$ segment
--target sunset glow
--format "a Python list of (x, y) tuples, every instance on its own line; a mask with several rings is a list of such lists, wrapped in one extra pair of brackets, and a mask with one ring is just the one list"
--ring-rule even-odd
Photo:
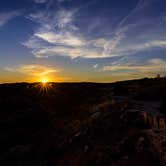
[(42, 85), (43, 84), (44, 84), (48, 83), (48, 79), (44, 78), (41, 80)]
[(130, 79), (137, 79), (147, 77), (155, 77), (158, 73), (162, 76), (166, 76), (166, 32), (165, 28), (166, 24), (166, 15), (165, 11), (166, 5), (166, 0), (85, 0), (16, 0), (1, 0), (0, 13), (0, 66), (0, 83), (11, 82), (38, 82), (47, 83), (49, 77), (49, 82), (111, 82)]
[(64, 165), (78, 166), (97, 165), (131, 166), (138, 165), (165, 166), (166, 160), (166, 0), (0, 0), (0, 121), (1, 125), (0, 140), (0, 162), (10, 165), (48, 166), (55, 165), (59, 166)]

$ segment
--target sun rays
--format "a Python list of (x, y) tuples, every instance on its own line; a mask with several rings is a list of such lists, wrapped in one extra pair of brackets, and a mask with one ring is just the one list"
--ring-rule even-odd
[(35, 91), (37, 90), (37, 93), (40, 95), (47, 95), (52, 88), (53, 86), (52, 87), (53, 83), (49, 82), (49, 79), (47, 78), (40, 78), (42, 79), (38, 79), (40, 80), (34, 84), (33, 88), (37, 89)]

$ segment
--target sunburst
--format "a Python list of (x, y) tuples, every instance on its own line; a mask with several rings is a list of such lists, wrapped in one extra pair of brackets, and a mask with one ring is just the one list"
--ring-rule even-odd
[(42, 85), (43, 84), (47, 84), (48, 83), (48, 79), (44, 78), (41, 80)]
[(38, 89), (38, 93), (41, 95), (45, 95), (49, 93), (47, 92), (51, 91), (49, 90), (52, 89), (52, 83), (48, 81), (50, 80), (47, 78), (41, 78), (39, 82), (40, 83), (35, 84), (34, 87)]

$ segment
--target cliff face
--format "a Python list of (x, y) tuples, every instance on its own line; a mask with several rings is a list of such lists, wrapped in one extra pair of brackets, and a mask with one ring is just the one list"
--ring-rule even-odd
[(111, 84), (77, 83), (63, 83), (61, 84), (49, 83), (46, 88), (39, 84), (8, 84), (0, 85), (0, 161), (1, 165), (21, 165), (26, 166), (33, 165), (37, 166), (54, 165), (69, 165), (73, 166), (96, 165), (127, 166), (140, 165), (145, 166), (149, 165), (154, 166), (165, 164), (165, 126), (164, 104), (161, 103), (165, 100), (166, 79), (162, 78), (160, 79), (147, 79), (123, 82)]

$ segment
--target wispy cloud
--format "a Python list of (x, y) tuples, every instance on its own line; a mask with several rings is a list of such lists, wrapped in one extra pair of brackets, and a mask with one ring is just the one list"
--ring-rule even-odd
[(146, 63), (142, 64), (117, 64), (108, 66), (104, 66), (102, 70), (105, 71), (115, 72), (117, 75), (117, 72), (122, 73), (120, 74), (125, 73), (126, 73), (127, 70), (127, 73), (152, 73), (152, 72), (156, 73), (161, 72), (165, 72), (166, 70), (166, 61), (163, 60), (158, 58), (153, 58), (155, 59), (148, 60)]
[[(68, 56), (72, 58), (81, 57), (100, 57), (102, 53), (98, 48), (97, 44), (99, 45), (101, 41), (100, 39), (92, 41), (90, 41), (86, 39), (78, 32), (79, 27), (78, 29), (73, 23), (75, 10), (69, 11), (62, 9), (55, 14), (55, 16), (51, 16), (51, 19), (47, 14), (40, 12), (35, 14), (31, 14), (30, 17), (33, 21), (38, 21), (41, 25), (40, 27), (27, 42), (24, 42), (23, 45), (31, 49), (32, 49), (32, 53), (33, 55), (34, 53), (35, 57), (40, 57), (58, 56)], [(89, 47), (92, 46), (92, 48)]]
[[(157, 27), (157, 22), (161, 22), (160, 21), (157, 16), (152, 19), (147, 16), (142, 19), (141, 15), (151, 4), (154, 0), (149, 0), (148, 2), (144, 0), (139, 0), (132, 10), (118, 22), (115, 29), (111, 31), (110, 35), (105, 35), (103, 31), (103, 36), (94, 37), (93, 30), (98, 26), (102, 24), (94, 23), (96, 20), (88, 23), (92, 26), (91, 30), (87, 32), (92, 34), (87, 36), (78, 23), (79, 18), (79, 12), (84, 9), (75, 9), (60, 7), (56, 11), (49, 9), (30, 14), (28, 18), (40, 24), (39, 27), (29, 39), (28, 41), (24, 42), (24, 45), (30, 49), (31, 49), (32, 54), (36, 57), (63, 56), (68, 56), (72, 58), (80, 57), (85, 58), (102, 58), (120, 56), (133, 55), (138, 52), (145, 51), (152, 48), (166, 48), (166, 38), (163, 37), (166, 33), (162, 34), (157, 34), (156, 31), (161, 32), (161, 27)], [(149, 27), (152, 31), (148, 31)], [(100, 28), (99, 32), (103, 30)], [(147, 31), (149, 34), (147, 36)], [(142, 29), (142, 31), (138, 30)], [(96, 19), (101, 20), (103, 19)], [(95, 26), (95, 28), (92, 27)]]
[(166, 40), (154, 40), (156, 39), (152, 40), (152, 39), (148, 41), (143, 41), (138, 43), (132, 42), (134, 43), (129, 43), (125, 45), (119, 47), (112, 51), (112, 57), (119, 56), (125, 56), (135, 54), (142, 51), (151, 50), (153, 48), (166, 48)]
[(5, 70), (11, 72), (16, 72), (21, 73), (27, 75), (35, 76), (37, 77), (49, 75), (49, 74), (58, 72), (60, 71), (54, 68), (55, 67), (51, 67), (35, 64), (24, 64), (22, 65), (21, 65), (13, 67), (6, 67)]
[(34, 0), (35, 3), (39, 3), (40, 4), (48, 2), (48, 0)]
[(7, 22), (8, 24), (8, 20), (9, 21), (13, 18), (21, 14), (19, 13), (21, 12), (15, 11), (9, 11), (11, 12), (6, 12), (0, 13), (0, 27), (6, 24)]
[[(95, 50), (90, 49), (89, 51), (89, 49), (81, 48), (74, 48), (63, 46), (43, 46), (41, 49), (41, 47), (33, 49), (32, 53), (36, 56), (34, 57), (42, 58), (46, 58), (48, 57), (57, 55), (58, 56), (68, 56), (72, 58), (72, 59), (75, 58), (79, 57), (92, 58), (100, 58), (102, 53), (101, 54), (97, 51), (94, 49)], [(34, 47), (34, 45), (30, 45), (33, 47)]]
[(62, 29), (71, 29), (76, 30), (76, 26), (75, 28), (72, 23), (74, 18), (74, 12), (75, 14), (76, 10), (58, 9), (55, 11), (49, 10), (49, 6), (48, 9), (44, 10), (29, 14), (29, 16), (27, 16), (27, 18), (35, 22), (37, 22), (41, 24), (41, 28), (43, 29), (44, 28), (48, 30), (48, 29), (52, 29), (59, 28), (59, 30)]
[(77, 37), (77, 36), (72, 34), (71, 32), (57, 33), (49, 31), (48, 32), (44, 31), (46, 32), (40, 32), (33, 35), (48, 42), (52, 44), (62, 45), (71, 46), (83, 46), (85, 43), (81, 37)]
[(73, 21), (73, 17), (74, 11), (65, 10), (63, 9), (64, 10), (59, 10), (57, 13), (56, 18), (57, 22), (57, 26), (60, 28), (64, 28), (65, 26), (69, 24)]

